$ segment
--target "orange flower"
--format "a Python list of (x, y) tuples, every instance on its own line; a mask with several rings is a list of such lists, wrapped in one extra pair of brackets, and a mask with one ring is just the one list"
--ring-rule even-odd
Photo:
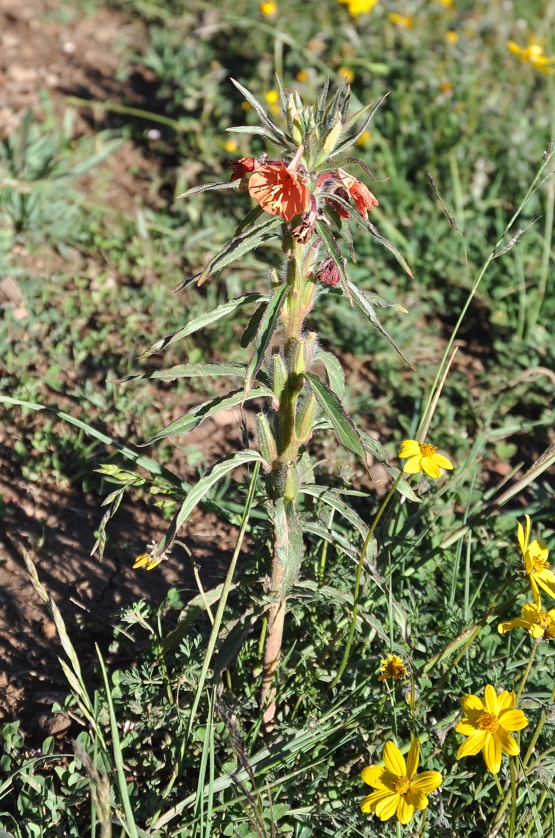
[(301, 145), (288, 167), (282, 160), (260, 166), (249, 178), (249, 195), (267, 212), (272, 215), (278, 215), (289, 223), (295, 216), (303, 213), (307, 208), (310, 198), (310, 191), (301, 179), (297, 169), (298, 163), (304, 150)]
[(342, 169), (338, 169), (337, 174), (337, 178), (348, 192), (350, 196), (353, 200), (357, 209), (365, 219), (368, 217), (368, 210), (371, 210), (379, 205), (379, 202), (366, 186), (361, 182), (355, 179)]

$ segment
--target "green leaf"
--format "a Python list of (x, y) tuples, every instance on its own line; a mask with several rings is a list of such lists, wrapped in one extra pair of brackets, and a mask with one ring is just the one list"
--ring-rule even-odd
[[(299, 492), (305, 494), (318, 498), (323, 503), (339, 512), (359, 533), (364, 540), (368, 533), (368, 527), (356, 512), (343, 502), (338, 492), (330, 490), (325, 487), (314, 484), (305, 484), (300, 486)], [(369, 497), (367, 494), (359, 493), (365, 497)]]
[(305, 377), (308, 385), (315, 394), (320, 405), (332, 424), (339, 441), (343, 446), (357, 455), (366, 469), (366, 454), (359, 434), (352, 420), (345, 411), (336, 395), (317, 376), (306, 372)]
[(176, 200), (183, 198), (188, 197), (208, 191), (226, 189), (238, 188), (239, 184), (239, 181), (224, 181), (226, 182), (221, 182), (205, 184), (193, 187), (180, 195), (176, 196)]
[(337, 395), (340, 400), (344, 397), (345, 391), (345, 377), (343, 368), (336, 356), (331, 353), (318, 349), (313, 360), (322, 362), (324, 364), (328, 378), (330, 389)]
[(151, 444), (167, 437), (187, 434), (199, 425), (204, 419), (217, 413), (235, 406), (247, 399), (251, 400), (260, 397), (272, 397), (273, 393), (268, 387), (258, 387), (245, 396), (243, 387), (225, 395), (216, 397), (193, 407), (183, 415), (169, 425), (145, 443), (141, 447)]
[(206, 312), (190, 321), (186, 326), (182, 328), (172, 335), (159, 339), (147, 350), (140, 355), (140, 358), (145, 358), (166, 348), (181, 339), (188, 336), (228, 315), (243, 306), (262, 301), (267, 299), (266, 296), (256, 292), (249, 292), (225, 303), (212, 310)]
[(301, 526), (293, 502), (279, 497), (275, 505), (274, 525), (275, 535), (274, 548), (275, 556), (283, 569), (283, 580), (281, 589), (279, 593), (280, 599), (284, 598), (294, 585), (299, 573), (303, 557), (303, 540)]
[(374, 308), (363, 291), (353, 284), (349, 282), (349, 286), (355, 303), (359, 309), (366, 317), (374, 328), (392, 345), (399, 355), (411, 369), (415, 369), (402, 352), (395, 342), (385, 330), (376, 314)]
[[(362, 135), (372, 120), (376, 112), (390, 93), (386, 93), (373, 108), (358, 131), (337, 147), (334, 151), (334, 156), (344, 152), (355, 143)], [(347, 122), (344, 127), (344, 133), (348, 133), (352, 129), (359, 119), (363, 117), (372, 107), (372, 102), (355, 113)]]
[(231, 81), (242, 94), (256, 112), (263, 126), (268, 130), (272, 137), (272, 141), (280, 145), (290, 146), (291, 145), (287, 140), (285, 134), (270, 120), (264, 107), (258, 101), (251, 92), (231, 77)]
[(345, 536), (338, 532), (330, 530), (326, 527), (318, 523), (311, 521), (303, 521), (303, 531), (314, 535), (334, 545), (340, 549), (355, 562), (358, 562), (360, 552), (356, 549), (354, 545), (349, 542)]
[(204, 377), (231, 376), (244, 377), (246, 370), (245, 364), (231, 363), (221, 363), (209, 364), (199, 363), (197, 364), (186, 364), (176, 365), (167, 369), (157, 370), (149, 370), (142, 373), (128, 376), (119, 380), (118, 383), (126, 383), (137, 380), (144, 379), (156, 379), (164, 381), (170, 381), (181, 378), (196, 377)]
[(254, 224), (259, 218), (264, 216), (264, 211), (257, 203), (247, 214), (242, 220), (234, 232), (234, 237), (237, 237), (256, 225)]
[(231, 471), (245, 464), (257, 461), (262, 462), (262, 458), (258, 452), (247, 450), (225, 457), (213, 466), (212, 470), (202, 477), (198, 482), (188, 493), (181, 507), (173, 519), (167, 531), (151, 555), (153, 559), (163, 554), (171, 545), (176, 537), (179, 530), (196, 506), (200, 503), (211, 488)]
[[(416, 503), (422, 503), (422, 498), (418, 497), (407, 480), (402, 476), (396, 487), (396, 491), (409, 500)], [(400, 473), (400, 470), (394, 467), (385, 464), (386, 469), (394, 481), (395, 481)]]
[(213, 257), (200, 274), (197, 285), (201, 285), (212, 275), (251, 251), (269, 239), (277, 236), (282, 224), (282, 219), (278, 216), (273, 217), (265, 213), (265, 218), (260, 224), (235, 237), (229, 242)]
[(284, 283), (274, 293), (263, 314), (257, 334), (254, 351), (247, 368), (244, 385), (245, 399), (249, 391), (252, 383), (261, 367), (275, 331), (278, 322), (282, 307), (289, 292), (290, 288), (288, 284)]
[(268, 303), (263, 301), (252, 316), (241, 338), (240, 342), (241, 348), (246, 348), (254, 338), (260, 326), (260, 323), (268, 305)]
[(378, 462), (386, 464), (389, 460), (387, 453), (381, 444), (364, 431), (358, 430), (364, 447)]
[[(164, 651), (169, 651), (174, 648), (186, 637), (189, 632), (191, 624), (202, 614), (206, 611), (207, 606), (211, 606), (218, 602), (222, 594), (224, 584), (222, 583), (215, 588), (197, 595), (187, 603), (180, 613), (178, 618), (178, 622), (176, 628), (164, 636), (161, 645)], [(230, 591), (237, 587), (237, 582), (231, 585)]]

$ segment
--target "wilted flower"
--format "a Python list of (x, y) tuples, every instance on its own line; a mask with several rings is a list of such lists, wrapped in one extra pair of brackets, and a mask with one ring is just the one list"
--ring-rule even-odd
[(236, 161), (230, 161), (230, 165), (232, 169), (232, 173), (230, 181), (241, 180), (248, 175), (252, 174), (253, 171), (260, 166), (260, 160), (253, 157), (246, 157)]
[(555, 599), (555, 576), (551, 570), (548, 559), (549, 551), (545, 542), (541, 540), (535, 540), (529, 543), (531, 525), (530, 516), (525, 514), (526, 522), (526, 531), (518, 521), (517, 524), (518, 539), (523, 558), (525, 569), (535, 602), (539, 605), (540, 601), (539, 586), (551, 596)]
[(317, 279), (324, 284), (335, 288), (340, 282), (340, 272), (338, 267), (334, 260), (330, 257), (323, 260), (319, 267), (317, 274)]
[(555, 56), (548, 57), (544, 55), (544, 43), (542, 39), (532, 36), (529, 40), (526, 48), (519, 47), (514, 41), (510, 40), (507, 43), (507, 47), (511, 53), (517, 56), (521, 62), (530, 64), (535, 69), (544, 73), (552, 73), (555, 71), (549, 66), (555, 64)]
[(522, 607), (522, 617), (514, 619), (508, 622), (498, 624), (498, 630), (502, 635), (516, 628), (522, 628), (527, 629), (532, 637), (536, 640), (541, 640), (555, 637), (555, 608), (548, 611), (542, 610), (540, 605), (536, 603), (525, 603)]
[(368, 211), (378, 206), (379, 202), (366, 186), (361, 182), (351, 176), (344, 169), (338, 169), (336, 175), (338, 181), (345, 189), (353, 200), (357, 209), (365, 219), (368, 215)]
[(440, 468), (447, 469), (453, 469), (453, 465), (447, 458), (442, 455), (437, 453), (437, 447), (427, 443), (420, 443), (416, 440), (404, 440), (398, 458), (407, 460), (403, 467), (403, 472), (409, 474), (416, 474), (423, 471), (432, 478), (437, 479), (441, 477), (441, 473)]
[(389, 678), (393, 678), (395, 681), (405, 677), (407, 673), (407, 670), (403, 663), (402, 659), (398, 656), (389, 653), (386, 659), (381, 660), (379, 670), (381, 673), (377, 681), (383, 681)]
[(457, 760), (475, 754), (482, 750), (485, 763), (490, 773), (497, 774), (500, 769), (502, 752), (514, 756), (520, 753), (519, 746), (509, 732), (521, 730), (527, 726), (528, 721), (523, 711), (515, 709), (516, 701), (516, 694), (505, 690), (498, 696), (493, 686), (488, 684), (485, 688), (484, 701), (475, 695), (467, 694), (460, 700), (466, 716), (457, 724), (456, 731), (468, 737), (460, 747), (456, 755)]
[(439, 787), (443, 779), (442, 775), (436, 771), (427, 771), (416, 774), (419, 763), (419, 741), (416, 737), (412, 741), (406, 762), (399, 749), (390, 740), (385, 744), (383, 752), (385, 767), (373, 766), (364, 768), (361, 775), (364, 782), (376, 789), (363, 800), (361, 806), (362, 811), (375, 813), (383, 822), (396, 815), (401, 824), (408, 824), (413, 816), (415, 809), (422, 810), (428, 806), (427, 795)]

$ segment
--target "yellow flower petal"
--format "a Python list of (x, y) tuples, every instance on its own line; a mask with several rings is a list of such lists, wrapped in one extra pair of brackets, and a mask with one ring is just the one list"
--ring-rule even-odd
[[(414, 790), (421, 792), (425, 795), (430, 793), (440, 786), (443, 780), (442, 773), (432, 770), (425, 771), (418, 775), (412, 780), (410, 794)], [(415, 803), (415, 808), (422, 808)]]
[(397, 817), (400, 823), (404, 825), (409, 823), (413, 816), (415, 807), (406, 800), (405, 797), (401, 796), (397, 808)]
[(516, 618), (511, 621), (503, 623), (498, 624), (498, 633), (504, 634), (516, 628), (521, 628), (530, 629), (530, 622), (523, 618)]
[(370, 767), (365, 767), (361, 773), (362, 780), (367, 784), (377, 789), (384, 789), (388, 788), (382, 782), (381, 778), (384, 773), (384, 768), (379, 766), (368, 766)]
[(468, 716), (469, 711), (482, 711), (485, 709), (482, 700), (478, 696), (471, 694), (465, 694), (461, 700), (461, 704), (464, 711)]
[(476, 725), (472, 722), (467, 719), (463, 719), (457, 724), (455, 729), (457, 733), (459, 733), (465, 736), (469, 736), (473, 734), (476, 730)]
[(499, 710), (498, 699), (497, 694), (495, 689), (491, 684), (487, 684), (485, 688), (484, 698), (484, 702), (486, 710), (493, 715), (497, 715)]
[(385, 790), (381, 790), (372, 793), (365, 797), (361, 804), (361, 810), (366, 813), (370, 812), (375, 811), (375, 807), (378, 802), (382, 800), (391, 796), (391, 791)]
[(408, 458), (415, 456), (421, 456), (421, 451), (420, 444), (415, 440), (406, 440), (402, 442), (399, 458), (403, 459)]
[(522, 613), (523, 617), (528, 623), (532, 623), (536, 622), (540, 610), (536, 603), (525, 603), (522, 607)]
[(498, 738), (502, 752), (515, 756), (520, 753), (520, 748), (515, 739), (501, 726), (496, 732), (495, 736)]
[(433, 457), (435, 463), (441, 468), (450, 470), (453, 469), (453, 465), (450, 460), (449, 460), (444, 456), (438, 453), (436, 453)]
[(406, 776), (411, 781), (418, 769), (420, 752), (420, 744), (418, 738), (413, 738), (407, 758), (407, 772)]
[(499, 773), (501, 762), (501, 745), (499, 739), (494, 734), (487, 732), (485, 742), (483, 748), (483, 752), (484, 760), (489, 771), (494, 774)]
[(477, 754), (484, 746), (487, 734), (487, 731), (478, 730), (474, 730), (469, 736), (467, 740), (461, 744), (457, 752), (456, 757), (457, 760), (469, 756)]
[(374, 810), (377, 816), (383, 821), (384, 821), (392, 817), (396, 812), (400, 798), (399, 793), (390, 793), (387, 797), (377, 802), (376, 806)]
[(504, 689), (497, 698), (498, 710), (499, 715), (502, 711), (511, 710), (515, 707), (516, 703), (516, 694), (514, 690), (510, 692)]
[(399, 749), (397, 747), (390, 739), (384, 746), (383, 757), (386, 767), (390, 772), (398, 776), (406, 776), (406, 765), (405, 760)]
[(502, 727), (509, 731), (516, 731), (524, 729), (528, 726), (528, 720), (523, 711), (516, 709), (512, 709), (510, 710), (502, 711), (499, 716), (499, 722)]
[(519, 521), (517, 523), (517, 527), (518, 539), (521, 550), (524, 556), (525, 552), (526, 554), (528, 544), (531, 526), (530, 516), (525, 514), (526, 524), (526, 532)]
[(422, 457), (421, 466), (422, 469), (426, 474), (434, 479), (437, 479), (441, 477), (441, 472), (438, 466), (435, 461), (437, 454), (432, 457)]
[(422, 463), (422, 457), (419, 453), (419, 455), (413, 457), (406, 462), (403, 467), (403, 472), (407, 474), (416, 474), (422, 470), (421, 461)]

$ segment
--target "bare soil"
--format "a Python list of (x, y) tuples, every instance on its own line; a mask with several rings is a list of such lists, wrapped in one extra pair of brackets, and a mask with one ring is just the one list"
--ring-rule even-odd
[[(106, 651), (119, 610), (142, 596), (156, 606), (172, 586), (183, 590), (185, 601), (197, 593), (187, 552), (176, 546), (171, 558), (153, 573), (132, 570), (133, 559), (145, 550), (146, 544), (159, 539), (168, 525), (160, 515), (142, 503), (123, 504), (109, 527), (109, 541), (102, 561), (90, 554), (102, 513), (100, 496), (84, 493), (67, 481), (48, 478), (38, 483), (25, 480), (12, 450), (19, 429), (0, 427), (0, 497), (4, 503), (0, 529), (0, 721), (20, 720), (30, 740), (39, 741), (47, 734), (66, 736), (70, 720), (48, 712), (53, 701), (62, 701), (69, 690), (57, 658), (62, 652), (52, 618), (32, 585), (23, 557), (27, 554), (35, 564), (41, 582), (58, 605), (86, 673), (93, 673), (96, 642)], [(132, 43), (136, 49), (145, 36), (140, 24), (130, 22), (117, 12), (104, 9), (84, 16), (62, 3), (45, 0), (0, 0), (0, 134), (6, 136), (17, 126), (27, 108), (40, 105), (41, 90), (45, 90), (61, 115), (70, 97), (142, 104), (140, 78), (121, 83), (115, 80), (121, 50)], [(137, 198), (150, 200), (148, 170), (157, 168), (157, 161), (147, 160), (130, 142), (125, 142), (108, 160), (107, 190), (102, 199), (121, 212), (132, 211)], [(204, 512), (193, 516), (187, 531), (187, 543), (207, 578), (221, 576), (233, 547), (233, 533), (214, 516)], [(239, 417), (230, 412), (206, 423), (189, 437), (188, 444), (201, 446), (208, 463), (237, 447), (241, 437)], [(0, 306), (12, 306), (15, 316), (24, 321), (27, 312), (16, 282), (8, 278), (0, 288)], [(77, 133), (86, 133), (103, 125), (104, 116), (86, 107), (78, 111)], [(45, 421), (36, 414), (26, 420), (32, 425)], [(35, 266), (40, 276), (40, 255)], [(93, 190), (94, 182), (83, 184)]]

